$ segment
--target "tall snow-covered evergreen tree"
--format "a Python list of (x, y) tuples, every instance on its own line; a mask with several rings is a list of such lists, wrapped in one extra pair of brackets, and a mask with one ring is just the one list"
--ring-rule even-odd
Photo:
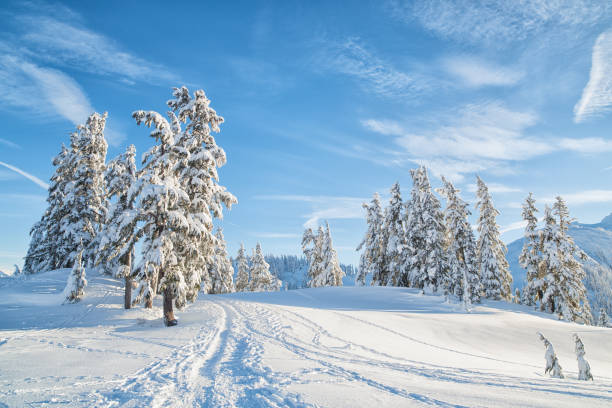
[(399, 286), (402, 284), (407, 285), (407, 280), (402, 278), (402, 256), (405, 244), (405, 233), (403, 223), (403, 205), (401, 196), (399, 183), (396, 182), (391, 188), (390, 192), (391, 196), (389, 204), (385, 213), (385, 217), (382, 230), (383, 238), (382, 242), (385, 244), (384, 256), (385, 260), (383, 273), (381, 274), (380, 281), (380, 285)]
[(94, 260), (96, 249), (91, 244), (105, 221), (107, 208), (104, 174), (107, 149), (107, 144), (104, 135), (104, 131), (107, 114), (92, 113), (87, 120), (86, 124), (78, 126), (71, 139), (73, 153), (70, 158), (74, 161), (71, 166), (74, 170), (71, 182), (67, 184), (64, 199), (64, 204), (68, 209), (67, 214), (60, 220), (61, 239), (66, 247), (67, 255), (63, 266), (71, 266), (82, 245), (83, 250), (82, 261), (85, 265), (90, 265)]
[(334, 249), (330, 230), (328, 222), (326, 222), (326, 226), (322, 240), (322, 253), (321, 255), (323, 268), (322, 273), (322, 281), (324, 282), (322, 286), (342, 286), (342, 279), (345, 275), (344, 271), (341, 269), (336, 250)]
[(88, 118), (86, 125), (77, 126), (77, 131), (72, 134), (70, 148), (62, 147), (60, 154), (54, 158), (53, 163), (56, 169), (52, 177), (47, 200), (48, 206), (40, 221), (31, 230), (32, 238), (25, 262), (24, 273), (29, 273), (72, 266), (78, 253), (83, 249), (83, 263), (89, 264), (94, 253), (90, 245), (104, 220), (106, 209), (103, 174), (107, 145), (103, 135), (106, 116), (95, 113)]
[(307, 274), (308, 280), (307, 287), (316, 287), (325, 286), (326, 279), (325, 276), (325, 261), (324, 256), (325, 234), (322, 226), (319, 226), (317, 233), (315, 235), (309, 227), (304, 233), (302, 242), (302, 246), (304, 254), (309, 261), (309, 268)]
[(599, 314), (598, 323), (597, 325), (601, 327), (609, 327), (610, 325), (609, 318), (605, 308), (601, 308)]
[(236, 291), (239, 292), (247, 291), (249, 288), (250, 273), (250, 269), (243, 242), (241, 245), (236, 259), (238, 271), (237, 272), (236, 287)]
[[(154, 128), (151, 135), (158, 143), (144, 155), (139, 187), (138, 209), (143, 223), (138, 234), (143, 236), (142, 259), (136, 269), (140, 283), (139, 297), (145, 297), (149, 306), (152, 298), (159, 289), (164, 293), (164, 318), (167, 325), (176, 325), (172, 305), (181, 308), (188, 301), (194, 300), (202, 285), (202, 280), (209, 279), (208, 265), (215, 252), (216, 239), (212, 233), (212, 217), (222, 217), (222, 205), (229, 207), (237, 200), (218, 183), (217, 169), (226, 162), (225, 152), (217, 145), (211, 131), (218, 132), (223, 119), (209, 106), (210, 102), (201, 90), (195, 92), (192, 99), (187, 88), (174, 88), (173, 97), (169, 102), (168, 121), (156, 112), (137, 111), (133, 115), (138, 124), (142, 123)], [(186, 124), (183, 131), (181, 123)]]
[(506, 248), (500, 237), (499, 228), (495, 218), (500, 214), (494, 207), (487, 185), (477, 176), (477, 185), (478, 183), (477, 196), (478, 200), (476, 206), (480, 210), (478, 221), (479, 238), (477, 244), (477, 251), (479, 272), (483, 286), (484, 296), (491, 299), (503, 299), (509, 301), (512, 297), (511, 285), (512, 283), (512, 276), (509, 270), (509, 266), (505, 256)]
[(251, 275), (250, 290), (255, 292), (268, 291), (275, 291), (279, 290), (282, 283), (270, 274), (269, 265), (265, 260), (260, 244), (258, 242), (251, 258)]
[(185, 216), (189, 203), (189, 197), (182, 187), (176, 169), (178, 159), (174, 148), (176, 139), (180, 132), (180, 123), (173, 111), (168, 112), (170, 122), (156, 112), (137, 111), (133, 115), (138, 125), (142, 123), (155, 129), (150, 133), (157, 143), (144, 154), (139, 186), (137, 206), (142, 223), (137, 234), (142, 236), (142, 257), (135, 270), (139, 284), (137, 295), (137, 300), (144, 298), (147, 307), (152, 307), (152, 301), (158, 290), (163, 292), (164, 321), (166, 325), (176, 325), (173, 309), (174, 302), (178, 308), (183, 305), (188, 290), (182, 271), (175, 245), (179, 237), (184, 238), (190, 226)]
[(422, 166), (417, 169), (411, 170), (413, 185), (406, 223), (406, 250), (404, 270), (408, 277), (411, 286), (419, 288), (426, 292), (434, 292), (443, 287), (447, 265), (446, 256), (443, 245), (444, 241), (444, 221), (439, 200), (433, 193), (429, 181), (426, 168)]
[(542, 298), (544, 292), (541, 286), (543, 282), (539, 272), (539, 267), (541, 255), (540, 242), (540, 234), (537, 229), (538, 220), (535, 214), (538, 210), (535, 206), (535, 200), (530, 192), (523, 205), (522, 217), (526, 222), (523, 247), (519, 259), (520, 264), (526, 271), (526, 278), (527, 282), (522, 295), (522, 300), (525, 305), (533, 305)]
[(555, 218), (550, 208), (546, 206), (545, 215), (545, 225), (541, 237), (542, 257), (540, 265), (543, 282), (542, 308), (551, 313), (557, 313), (559, 317), (571, 321), (576, 321), (591, 325), (592, 319), (589, 302), (586, 296), (586, 291), (583, 281), (585, 274), (581, 265), (576, 258), (587, 259), (586, 253), (579, 249), (568, 234), (569, 225), (572, 221), (564, 201), (558, 196), (553, 207)]
[(468, 203), (461, 199), (459, 195), (460, 191), (455, 188), (452, 183), (442, 177), (443, 187), (438, 190), (442, 196), (446, 197), (447, 205), (444, 214), (446, 231), (445, 240), (445, 247), (447, 255), (448, 268), (445, 286), (448, 292), (464, 298), (466, 283), (468, 287), (467, 296), (470, 303), (479, 302), (482, 289), (476, 261), (476, 246), (474, 234), (468, 219), (470, 212), (468, 208)]
[(363, 203), (363, 208), (367, 211), (366, 220), (368, 228), (366, 234), (356, 250), (359, 251), (363, 249), (360, 259), (359, 273), (356, 280), (356, 284), (365, 285), (366, 274), (373, 273), (372, 285), (380, 284), (382, 271), (385, 266), (384, 255), (382, 244), (382, 233), (383, 217), (379, 195), (375, 193), (370, 204)]
[(65, 244), (61, 239), (60, 223), (69, 210), (64, 199), (67, 191), (67, 186), (71, 184), (74, 177), (74, 172), (72, 156), (73, 152), (62, 145), (60, 153), (51, 161), (55, 167), (55, 171), (51, 179), (47, 200), (48, 206), (40, 220), (35, 224), (30, 233), (31, 239), (24, 265), (24, 274), (30, 274), (64, 267), (68, 252)]
[(47, 233), (47, 229), (49, 228), (47, 215), (46, 212), (39, 221), (35, 223), (30, 232), (31, 237), (27, 253), (25, 258), (23, 270), (25, 274), (30, 274), (51, 269), (53, 270), (50, 250), (51, 240)]
[(228, 257), (225, 240), (221, 228), (219, 227), (215, 235), (216, 241), (215, 251), (213, 256), (211, 265), (209, 269), (212, 281), (212, 288), (210, 293), (216, 294), (231, 293), (235, 291), (233, 279), (233, 267)]
[[(175, 244), (182, 268), (187, 289), (185, 299), (192, 302), (201, 288), (205, 293), (226, 289), (213, 288), (213, 278), (207, 267), (215, 264), (212, 259), (216, 254), (217, 243), (213, 231), (212, 218), (223, 218), (223, 205), (228, 209), (237, 202), (236, 197), (227, 191), (225, 187), (219, 184), (218, 169), (226, 163), (226, 153), (216, 142), (213, 132), (218, 133), (224, 120), (210, 105), (210, 101), (202, 90), (195, 91), (192, 97), (186, 87), (174, 88), (173, 97), (167, 104), (176, 115), (177, 122), (186, 123), (184, 131), (177, 131), (175, 151), (177, 159), (175, 168), (183, 190), (188, 194), (189, 202), (184, 214), (190, 229)], [(226, 278), (224, 286), (228, 286)]]
[(134, 246), (137, 238), (135, 234), (139, 213), (135, 208), (136, 190), (138, 179), (138, 175), (135, 162), (135, 147), (131, 144), (125, 152), (109, 162), (106, 167), (105, 177), (107, 188), (107, 200), (114, 200), (107, 213), (106, 221), (95, 239), (96, 252), (95, 263), (101, 265), (103, 271), (117, 278), (123, 278), (125, 282), (124, 305), (127, 310), (131, 307), (131, 296), (133, 272), (132, 265)]
[(78, 251), (74, 264), (68, 278), (67, 284), (63, 293), (65, 299), (65, 303), (75, 303), (80, 301), (84, 295), (84, 289), (87, 284), (85, 268), (82, 265), (82, 251)]

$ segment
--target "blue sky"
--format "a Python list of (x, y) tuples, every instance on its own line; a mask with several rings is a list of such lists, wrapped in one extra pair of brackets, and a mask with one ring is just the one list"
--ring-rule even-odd
[(69, 139), (69, 133), (93, 111), (108, 111), (109, 160), (134, 143), (139, 155), (152, 145), (146, 129), (135, 125), (130, 112), (141, 108), (165, 112), (172, 85), (205, 90), (217, 112), (226, 118), (216, 141), (227, 151), (228, 164), (220, 170), (221, 183), (237, 196), (240, 203), (227, 213), (222, 223), (231, 254), (235, 254), (242, 240), (248, 248), (260, 241), (266, 253), (299, 254), (302, 229), (329, 220), (341, 262), (358, 263), (355, 250), (366, 228), (361, 204), (377, 190), (387, 200), (389, 187), (398, 180), (407, 199), (411, 186), (409, 169), (423, 163), (430, 168), (432, 183), (438, 187), (440, 173), (452, 179), (472, 203), (476, 173), (489, 184), (506, 242), (520, 237), (520, 203), (531, 190), (540, 209), (558, 193), (566, 198), (572, 215), (586, 223), (595, 223), (612, 211), (612, 114), (612, 4), (600, 1), (533, 2), (485, 2), (439, 0), (424, 2), (375, 1), (335, 2), (187, 2), (172, 6), (165, 2), (3, 2), (0, 11), (0, 270), (10, 270), (26, 254), (29, 230), (45, 208), (45, 184), (53, 173), (51, 159)]

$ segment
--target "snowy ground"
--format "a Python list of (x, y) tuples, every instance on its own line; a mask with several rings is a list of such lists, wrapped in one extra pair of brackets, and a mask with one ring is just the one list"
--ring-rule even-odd
[[(119, 283), (103, 276), (90, 276), (87, 297), (79, 304), (61, 306), (61, 294), (68, 270), (43, 273), (26, 280), (0, 278), (0, 406), (167, 407), (183, 406), (228, 407), (330, 407), (483, 406), (491, 407), (520, 406), (589, 407), (612, 406), (612, 330), (564, 323), (519, 306), (490, 302), (465, 315), (458, 305), (446, 305), (440, 297), (418, 295), (414, 290), (395, 288), (322, 288), (273, 293), (248, 293), (202, 297), (179, 314), (179, 327), (163, 328), (160, 309), (123, 311)], [(535, 334), (540, 329), (554, 345), (567, 379), (551, 379), (544, 375), (544, 347)], [(576, 332), (583, 338), (595, 382), (578, 382), (571, 334)]]

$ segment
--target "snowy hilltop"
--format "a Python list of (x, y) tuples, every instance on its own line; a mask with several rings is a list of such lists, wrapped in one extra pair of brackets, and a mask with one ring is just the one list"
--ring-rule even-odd
[[(514, 407), (534, 406), (575, 407), (609, 407), (612, 403), (612, 354), (608, 351), (612, 340), (612, 329), (558, 321), (555, 316), (534, 311), (529, 307), (498, 301), (484, 300), (467, 314), (459, 303), (447, 303), (443, 296), (423, 295), (417, 289), (394, 287), (328, 287), (275, 292), (245, 292), (217, 295), (201, 295), (181, 313), (181, 325), (170, 328), (163, 327), (161, 297), (156, 298), (152, 308), (122, 309), (123, 290), (121, 282), (94, 270), (87, 270), (88, 289), (79, 304), (62, 305), (64, 287), (70, 268), (0, 281), (0, 406), (97, 407), (326, 407), (469, 406)], [(553, 378), (545, 372), (549, 360), (562, 368), (563, 378)], [(583, 381), (578, 377), (592, 375), (593, 380)], [(538, 332), (549, 342), (544, 348)]]

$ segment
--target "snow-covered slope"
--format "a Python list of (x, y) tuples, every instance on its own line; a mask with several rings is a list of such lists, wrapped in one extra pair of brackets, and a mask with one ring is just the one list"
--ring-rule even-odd
[[(560, 322), (521, 306), (490, 301), (468, 313), (436, 296), (424, 296), (411, 289), (383, 287), (350, 287), (307, 289), (269, 293), (245, 293), (203, 296), (179, 314), (179, 327), (164, 328), (158, 303), (153, 311), (122, 309), (121, 287), (110, 278), (90, 273), (86, 297), (79, 305), (59, 305), (68, 269), (26, 277), (0, 280), (0, 406), (93, 407), (307, 407), (506, 406), (603, 407), (612, 405), (612, 330)], [(554, 344), (567, 379), (552, 379), (544, 375), (544, 347), (535, 334), (540, 330)], [(571, 335), (577, 332), (583, 339), (595, 382), (579, 382)]]

